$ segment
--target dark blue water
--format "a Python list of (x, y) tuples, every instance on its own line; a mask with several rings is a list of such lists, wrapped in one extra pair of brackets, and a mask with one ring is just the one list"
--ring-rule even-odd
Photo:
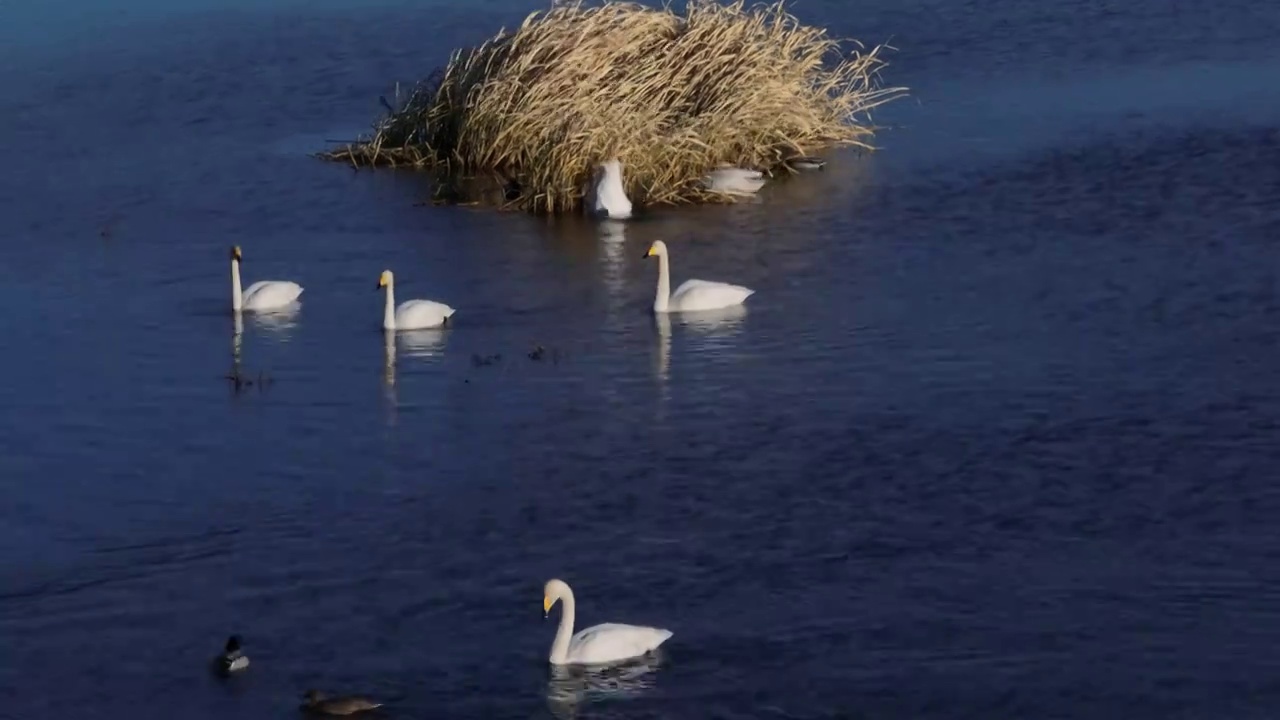
[[(289, 718), (307, 686), (377, 695), (391, 718), (1274, 718), (1280, 701), (1280, 195), (1280, 5), (919, 0), (882, 7), (811, 0), (793, 11), (837, 34), (896, 45), (886, 80), (912, 87), (912, 97), (879, 113), (881, 154), (836, 154), (826, 172), (767, 187), (759, 204), (660, 211), (618, 230), (479, 210), (415, 206), (426, 186), (411, 174), (356, 172), (306, 155), (368, 126), (384, 95), (536, 7), (525, 3), (193, 3), (56, 1), (0, 4), (0, 308), (0, 718)], [(676, 632), (655, 664), (606, 677), (550, 678), (545, 658), (555, 627), (539, 613), (541, 584), (555, 575), (575, 586), (581, 621), (656, 624)], [(649, 312), (657, 269), (639, 256), (659, 236), (671, 247), (674, 276), (727, 280), (756, 288), (745, 314), (657, 324)], [(246, 279), (295, 279), (307, 288), (298, 314), (271, 322), (246, 318), (238, 342), (228, 312), (227, 247), (244, 247)], [(400, 296), (442, 299), (459, 308), (456, 329), (383, 342), (376, 278), (384, 267), (396, 271)], [(243, 634), (253, 667), (231, 684), (207, 676), (207, 662), (230, 631)], [(237, 392), (224, 376), (236, 370), (256, 383)], [(472, 355), (503, 355), (477, 368)]]

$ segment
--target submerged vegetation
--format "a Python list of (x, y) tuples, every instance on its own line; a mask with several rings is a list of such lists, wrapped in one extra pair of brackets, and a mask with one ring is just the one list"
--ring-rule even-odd
[(868, 147), (874, 131), (867, 111), (903, 94), (904, 88), (883, 88), (878, 81), (883, 46), (849, 52), (823, 29), (802, 25), (779, 4), (747, 7), (744, 0), (723, 4), (710, 0), (689, 0), (683, 13), (621, 1), (591, 6), (576, 2), (533, 13), (513, 32), (502, 31), (478, 47), (455, 51), (447, 66), (422, 83), (377, 124), (371, 137), (322, 153), (323, 157), (357, 166), (405, 166), (435, 171), (441, 198), (481, 200), (486, 187), (496, 191), (492, 198), (505, 206), (544, 214), (579, 209), (596, 165), (614, 156), (622, 161), (628, 195), (642, 204), (668, 204), (712, 200), (700, 180), (722, 163), (774, 172), (786, 169), (787, 161), (833, 145)]

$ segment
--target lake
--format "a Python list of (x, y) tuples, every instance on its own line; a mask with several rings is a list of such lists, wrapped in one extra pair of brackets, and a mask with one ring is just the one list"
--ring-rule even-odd
[[(30, 0), (0, 5), (0, 127), (6, 166), (0, 181), (0, 373), (0, 717), (12, 719), (291, 718), (305, 688), (375, 695), (389, 718), (877, 718), (1274, 718), (1280, 697), (1280, 115), (1280, 3), (1204, 4), (911, 0), (885, 7), (805, 0), (791, 10), (837, 35), (895, 46), (884, 78), (912, 95), (878, 112), (880, 153), (833, 152), (827, 170), (767, 186), (757, 203), (654, 211), (622, 226), (426, 205), (427, 183), (411, 173), (355, 171), (308, 155), (369, 128), (386, 96), (543, 3), (325, 0), (170, 4), (149, 0)], [(579, 621), (654, 624), (676, 633), (651, 662), (604, 674), (551, 674), (546, 661), (559, 610), (542, 619), (541, 585), (554, 576), (576, 589)], [(744, 312), (657, 321), (650, 311), (658, 268), (640, 256), (659, 237), (670, 246), (674, 282), (696, 276), (754, 287)], [(232, 322), (227, 251), (243, 247), (245, 280), (294, 279), (306, 288), (296, 314)], [(437, 298), (458, 308), (453, 329), (384, 338), (378, 274), (394, 269), (399, 298)], [(207, 665), (230, 632), (242, 635), (252, 668), (229, 683), (210, 676)]]

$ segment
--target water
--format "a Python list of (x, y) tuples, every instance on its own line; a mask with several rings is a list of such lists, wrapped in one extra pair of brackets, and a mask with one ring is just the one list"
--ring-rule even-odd
[[(322, 3), (63, 2), (0, 6), (0, 135), (7, 167), (0, 179), (0, 304), (4, 305), (0, 397), (0, 718), (265, 718), (289, 716), (306, 687), (376, 694), (394, 718), (1270, 718), (1280, 700), (1280, 597), (1276, 430), (1280, 413), (1280, 175), (1279, 6), (980, 2), (916, 0), (885, 9), (815, 1), (794, 8), (804, 20), (899, 48), (886, 77), (914, 94), (880, 114), (882, 154), (834, 156), (826, 172), (768, 188), (760, 205), (663, 211), (618, 229), (475, 210), (416, 207), (424, 186), (410, 174), (353, 172), (305, 154), (366, 127), (395, 81), (412, 82), (462, 44), (518, 22), (533, 4)], [(555, 623), (539, 617), (541, 583), (556, 575), (576, 588), (580, 620), (653, 623), (676, 631), (655, 665), (586, 679), (549, 677), (545, 660)], [(674, 276), (724, 279), (757, 289), (745, 314), (657, 324), (648, 312), (657, 267), (639, 258), (655, 237), (671, 245)], [(248, 317), (237, 345), (227, 308), (227, 248), (243, 245), (246, 281), (287, 277), (307, 287), (299, 314), (271, 324)], [(387, 360), (375, 281), (383, 267), (396, 270), (400, 296), (441, 298), (459, 308), (455, 330), (402, 337)], [(205, 666), (230, 631), (244, 635), (252, 670), (229, 685), (208, 677)], [(256, 383), (236, 393), (224, 376), (236, 368)], [(503, 358), (476, 368), (473, 354)]]

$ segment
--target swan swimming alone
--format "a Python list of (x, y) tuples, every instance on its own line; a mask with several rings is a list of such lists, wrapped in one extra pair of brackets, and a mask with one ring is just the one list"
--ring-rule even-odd
[(301, 286), (291, 281), (259, 281), (252, 284), (242, 293), (241, 287), (240, 266), (242, 255), (240, 246), (233, 246), (231, 250), (232, 278), (232, 303), (233, 311), (258, 311), (271, 310), (290, 305), (295, 302), (303, 291)]
[(721, 282), (690, 279), (681, 284), (674, 293), (670, 293), (670, 277), (668, 253), (667, 247), (663, 241), (657, 239), (642, 257), (647, 258), (655, 256), (659, 258), (659, 276), (653, 308), (656, 313), (710, 310), (718, 309), (741, 304), (756, 291), (745, 287)]
[(550, 651), (549, 662), (554, 665), (601, 665), (640, 657), (655, 649), (673, 635), (671, 631), (660, 628), (611, 623), (598, 624), (573, 634), (576, 607), (573, 593), (567, 583), (553, 578), (544, 585), (544, 617), (558, 600), (562, 602), (562, 616)]
[(710, 191), (724, 194), (741, 196), (754, 195), (763, 187), (766, 181), (762, 172), (757, 170), (752, 170), (736, 167), (722, 167), (710, 172), (704, 179), (704, 186)]
[(621, 163), (618, 159), (613, 158), (597, 166), (592, 186), (589, 190), (585, 205), (589, 214), (614, 219), (626, 219), (632, 216), (632, 204), (626, 194), (622, 179)]
[(381, 274), (377, 288), (386, 288), (383, 329), (394, 331), (432, 328), (445, 326), (456, 310), (447, 304), (429, 300), (419, 299), (407, 300), (396, 307), (394, 297), (394, 274), (389, 270), (384, 270)]

